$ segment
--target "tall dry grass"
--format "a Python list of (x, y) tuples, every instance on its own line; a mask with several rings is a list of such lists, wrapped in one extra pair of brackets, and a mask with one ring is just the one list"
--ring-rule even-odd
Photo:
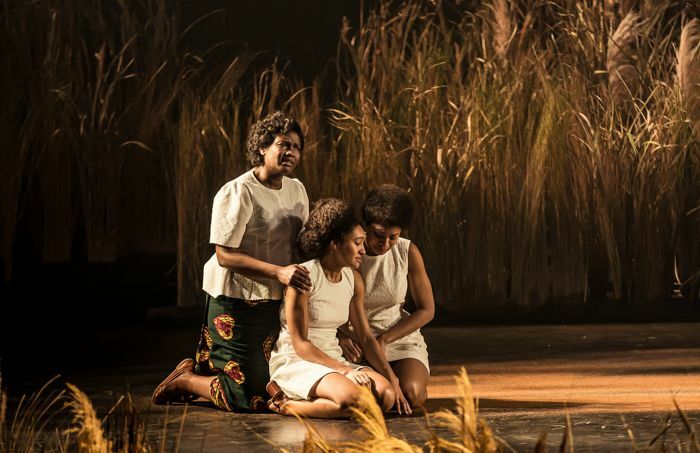
[(465, 368), (461, 369), (455, 380), (459, 396), (456, 400), (457, 405), (455, 413), (449, 410), (442, 410), (432, 415), (435, 426), (447, 428), (458, 440), (450, 441), (440, 437), (433, 433), (427, 444), (429, 451), (454, 451), (458, 452), (467, 451), (483, 453), (487, 453), (503, 451), (507, 444), (503, 440), (496, 437), (486, 421), (478, 417), (478, 407), (475, 401), (472, 387)]
[(389, 181), (410, 190), (418, 211), (409, 235), (423, 250), (439, 304), (449, 312), (469, 315), (479, 309), (527, 309), (548, 304), (610, 299), (640, 304), (662, 301), (670, 291), (676, 262), (683, 289), (691, 300), (698, 295), (700, 248), (695, 233), (700, 223), (700, 193), (694, 183), (699, 174), (697, 100), (698, 22), (687, 2), (611, 2), (606, 0), (541, 2), (495, 0), (478, 3), (407, 1), (374, 5), (360, 24), (343, 24), (335, 67), (306, 87), (283, 66), (234, 50), (228, 67), (203, 71), (205, 56), (192, 54), (182, 43), (174, 7), (164, 0), (130, 0), (107, 4), (92, 0), (86, 3), (24, 2), (16, 0), (2, 6), (3, 57), (8, 70), (0, 76), (0, 139), (8, 145), (0, 151), (0, 194), (3, 204), (0, 249), (7, 279), (10, 275), (16, 228), (28, 214), (42, 220), (40, 247), (46, 261), (68, 260), (80, 248), (71, 242), (84, 230), (88, 261), (104, 261), (137, 251), (177, 250), (179, 306), (200, 304), (201, 267), (211, 251), (207, 243), (211, 198), (221, 185), (247, 169), (243, 158), (244, 136), (252, 121), (278, 108), (289, 112), (301, 121), (307, 140), (299, 172), (311, 198), (340, 195), (357, 206), (370, 187)]
[(54, 384), (58, 376), (50, 380), (37, 391), (28, 396), (23, 395), (17, 403), (8, 411), (9, 398), (6, 390), (2, 385), (2, 379), (0, 375), (0, 452), (32, 452), (42, 448), (50, 450), (54, 448), (60, 449), (66, 445), (59, 434), (47, 441), (47, 437), (51, 437), (50, 427), (57, 415), (62, 412), (66, 394), (65, 390), (55, 388)]
[(611, 21), (605, 2), (486, 2), (480, 9), (453, 14), (444, 4), (434, 6), (408, 0), (395, 9), (378, 5), (355, 35), (341, 34), (337, 107), (330, 111), (337, 134), (338, 154), (347, 172), (340, 172), (344, 197), (358, 201), (369, 187), (387, 181), (410, 189), (420, 213), (410, 235), (423, 248), (439, 302), (450, 312), (466, 314), (481, 306), (535, 307), (545, 303), (610, 298), (642, 303), (661, 301), (670, 292), (677, 231), (696, 221), (688, 218), (692, 185), (687, 175), (697, 169), (697, 161), (686, 158), (696, 145), (673, 132), (678, 130), (679, 97), (673, 92), (675, 45), (680, 34), (683, 2), (640, 2), (636, 10), (625, 7), (625, 16)]
[[(130, 394), (121, 397), (111, 409), (100, 419), (89, 396), (74, 385), (67, 383), (65, 389), (63, 385), (57, 386), (58, 376), (45, 383), (39, 390), (28, 397), (24, 396), (8, 405), (9, 400), (7, 392), (0, 381), (0, 452), (32, 452), (36, 451), (55, 452), (77, 451), (81, 453), (140, 452), (149, 452), (154, 450), (154, 446), (149, 440), (138, 408), (134, 405)], [(178, 435), (176, 447), (180, 439)]]
[(211, 89), (207, 85), (204, 90), (190, 89), (180, 99), (180, 117), (173, 131), (176, 137), (172, 166), (169, 170), (175, 195), (177, 230), (178, 307), (200, 306), (203, 299), (201, 294), (202, 268), (212, 251), (209, 245), (209, 229), (211, 217), (211, 206), (214, 195), (225, 182), (244, 172), (248, 168), (244, 156), (245, 141), (242, 130), (244, 121), (241, 113), (244, 97), (240, 79), (248, 69), (251, 57), (244, 56), (233, 61), (220, 75)]
[(77, 451), (88, 453), (106, 453), (112, 451), (112, 442), (105, 438), (102, 428), (102, 423), (97, 417), (95, 410), (89, 397), (74, 385), (68, 383), (69, 395), (70, 399), (67, 405), (73, 417), (69, 431), (74, 437)]
[(2, 11), (3, 31), (6, 35), (2, 92), (8, 103), (2, 105), (3, 136), (9, 146), (3, 149), (3, 195), (9, 208), (3, 221), (3, 257), (9, 277), (14, 230), (25, 214), (40, 220), (42, 233), (37, 242), (46, 261), (66, 261), (73, 258), (76, 230), (85, 232), (85, 256), (90, 261), (112, 261), (118, 256), (145, 249), (160, 250), (171, 248), (174, 229), (161, 212), (168, 210), (168, 189), (163, 169), (170, 138), (164, 125), (172, 119), (174, 102), (187, 78), (187, 55), (181, 51), (172, 8), (168, 2), (157, 0), (135, 0), (113, 3), (99, 2), (10, 1), (4, 4)]
[[(689, 124), (689, 128), (682, 126), (677, 130), (676, 138), (679, 143), (688, 143), (684, 157), (682, 177), (690, 181), (697, 181), (700, 176), (698, 172), (700, 156), (700, 20), (696, 18), (687, 22), (682, 29), (677, 56), (677, 83), (683, 111), (678, 112), (677, 118), (682, 125)], [(682, 279), (688, 293), (693, 300), (697, 297), (700, 286), (697, 271), (700, 264), (700, 244), (697, 240), (695, 232), (700, 228), (700, 190), (696, 184), (689, 184), (685, 191), (681, 194), (681, 208), (678, 215), (686, 220), (680, 223), (678, 230), (678, 242), (676, 248), (676, 255), (681, 267)]]
[(678, 84), (681, 94), (683, 105), (687, 113), (689, 122), (696, 138), (700, 141), (700, 23), (700, 19), (695, 18), (689, 21), (683, 26), (677, 53), (677, 76)]
[[(548, 276), (549, 246), (567, 248), (580, 243), (569, 236), (550, 238), (556, 225), (546, 225), (544, 216), (551, 215), (544, 199), (549, 181), (550, 151), (562, 144), (561, 101), (537, 53), (530, 59), (514, 59), (507, 65), (501, 64), (504, 43), (490, 45), (489, 29), (504, 29), (503, 7), (496, 5), (466, 16), (458, 23), (450, 23), (441, 10), (432, 10), (417, 2), (407, 2), (395, 19), (387, 7), (372, 14), (355, 37), (342, 40), (350, 69), (341, 82), (350, 86), (342, 92), (354, 94), (342, 100), (333, 112), (335, 125), (341, 132), (339, 155), (345, 156), (348, 169), (360, 169), (362, 175), (345, 174), (345, 196), (359, 200), (370, 186), (388, 181), (410, 188), (420, 213), (411, 235), (424, 250), (440, 300), (449, 300), (449, 310), (467, 313), (475, 303), (504, 305), (509, 299), (527, 305), (540, 303), (549, 298), (583, 293), (585, 277), (567, 279), (563, 289), (551, 294), (561, 277)], [(568, 254), (572, 265), (580, 267), (575, 252)], [(577, 215), (569, 208), (563, 214)], [(510, 36), (518, 33), (515, 25)]]

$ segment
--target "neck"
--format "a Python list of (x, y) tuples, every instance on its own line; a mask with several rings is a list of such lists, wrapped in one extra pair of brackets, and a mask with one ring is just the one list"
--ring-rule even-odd
[(274, 189), (280, 189), (282, 186), (282, 179), (283, 175), (279, 173), (274, 173), (272, 172), (264, 166), (260, 166), (253, 170), (254, 174), (260, 183), (267, 187)]
[(377, 254), (372, 251), (372, 249), (368, 246), (367, 242), (364, 242), (364, 247), (366, 256), (377, 256)]
[(321, 265), (325, 276), (329, 280), (333, 282), (338, 282), (341, 278), (341, 272), (344, 266), (337, 262), (337, 260), (331, 254), (327, 254), (318, 259)]

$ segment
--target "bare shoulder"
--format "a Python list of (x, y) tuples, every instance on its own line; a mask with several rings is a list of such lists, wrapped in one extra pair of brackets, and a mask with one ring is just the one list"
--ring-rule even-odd
[(364, 291), (364, 282), (361, 275), (358, 270), (353, 269), (353, 275), (354, 279), (355, 291)]
[(421, 253), (418, 247), (415, 243), (411, 242), (409, 246), (408, 255), (408, 265), (409, 269), (421, 269), (425, 267), (423, 258)]

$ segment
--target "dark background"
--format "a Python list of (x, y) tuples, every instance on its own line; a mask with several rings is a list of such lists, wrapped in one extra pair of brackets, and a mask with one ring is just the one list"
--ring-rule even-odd
[[(251, 50), (265, 53), (269, 57), (277, 57), (282, 61), (288, 62), (287, 70), (309, 82), (327, 66), (336, 53), (338, 45), (338, 39), (343, 17), (347, 17), (351, 25), (359, 23), (361, 6), (366, 10), (372, 3), (368, 1), (348, 0), (331, 1), (315, 0), (238, 2), (210, 0), (200, 1), (184, 1), (180, 6), (183, 22), (187, 23), (202, 17), (202, 23), (186, 36), (187, 43), (196, 49), (205, 50), (224, 42), (234, 45), (247, 45)], [(219, 53), (223, 59), (226, 54), (226, 44)]]

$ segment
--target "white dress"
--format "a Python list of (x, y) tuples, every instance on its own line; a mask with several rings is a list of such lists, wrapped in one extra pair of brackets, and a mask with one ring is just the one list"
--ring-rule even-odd
[[(343, 357), (336, 335), (337, 329), (348, 321), (350, 301), (354, 293), (354, 278), (352, 269), (348, 267), (342, 269), (340, 282), (334, 283), (327, 280), (318, 259), (301, 264), (309, 269), (312, 286), (308, 299), (308, 340), (327, 355), (351, 368), (360, 369), (366, 367), (347, 362)], [(270, 379), (275, 381), (289, 398), (308, 401), (311, 388), (324, 376), (337, 371), (317, 363), (306, 361), (296, 354), (290, 339), (285, 312), (285, 305), (283, 302), (280, 313), (281, 331), (271, 355), (269, 363)]]
[[(408, 253), (410, 245), (410, 240), (403, 238), (399, 238), (396, 244), (386, 254), (375, 256), (364, 256), (359, 271), (365, 284), (365, 308), (369, 324), (374, 334), (378, 335), (392, 327), (408, 314), (402, 307), (404, 303), (408, 287)], [(386, 345), (387, 360), (390, 362), (407, 358), (414, 358), (423, 363), (429, 372), (429, 367), (427, 347), (419, 329), (406, 336)]]

